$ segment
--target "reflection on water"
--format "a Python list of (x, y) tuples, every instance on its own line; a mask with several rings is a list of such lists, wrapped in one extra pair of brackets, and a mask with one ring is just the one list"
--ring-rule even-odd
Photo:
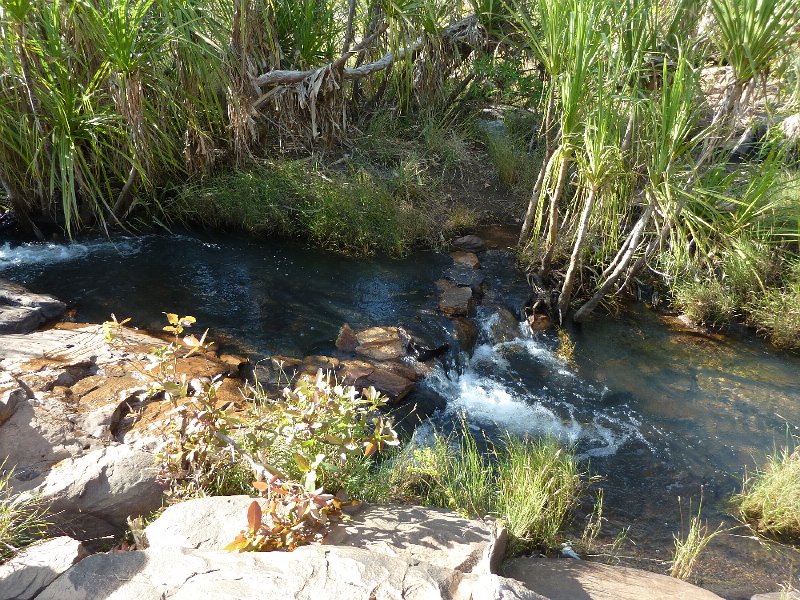
[[(744, 466), (759, 463), (765, 452), (785, 441), (787, 427), (800, 425), (800, 358), (772, 352), (757, 341), (732, 339), (689, 331), (640, 307), (618, 319), (600, 318), (571, 333), (576, 344), (574, 361), (568, 364), (556, 355), (557, 339), (552, 334), (522, 335), (518, 340), (495, 343), (489, 334), (495, 306), (521, 307), (528, 290), (507, 254), (489, 251), (481, 259), (487, 282), (485, 300), (476, 317), (482, 331), (473, 356), (450, 356), (447, 368), (438, 368), (425, 384), (449, 400), (446, 410), (434, 418), (437, 425), (446, 426), (462, 411), (473, 425), (494, 436), (504, 431), (556, 436), (575, 447), (603, 479), (611, 538), (624, 525), (631, 525), (631, 543), (623, 551), (643, 567), (655, 568), (639, 557), (669, 559), (673, 533), (680, 528), (679, 496), (697, 503), (701, 485), (704, 490), (704, 514), (714, 524), (725, 517), (727, 499), (738, 488)], [(150, 236), (58, 245), (0, 246), (0, 275), (25, 283), (35, 291), (52, 293), (76, 307), (78, 320), (102, 321), (112, 312), (146, 327), (161, 327), (164, 310), (195, 314), (200, 324), (235, 341), (243, 351), (300, 355), (333, 351), (333, 339), (345, 320), (355, 327), (400, 324), (438, 344), (446, 339), (448, 324), (436, 311), (435, 280), (451, 267), (449, 257), (425, 252), (404, 260), (353, 260), (296, 247), (223, 236)], [(789, 578), (790, 559), (743, 537), (724, 536), (716, 539), (699, 568), (699, 581), (729, 598), (748, 597), (751, 592), (774, 590)]]

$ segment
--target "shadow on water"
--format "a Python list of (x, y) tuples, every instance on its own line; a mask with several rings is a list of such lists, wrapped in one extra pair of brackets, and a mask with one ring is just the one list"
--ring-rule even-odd
[[(575, 357), (568, 363), (558, 356), (556, 335), (523, 335), (517, 340), (498, 342), (491, 335), (495, 306), (520, 307), (528, 290), (506, 254), (489, 251), (481, 258), (487, 282), (486, 298), (476, 317), (481, 333), (473, 356), (452, 357), (448, 368), (436, 370), (425, 384), (448, 400), (447, 408), (435, 417), (436, 426), (449, 426), (459, 412), (466, 412), (471, 426), (496, 436), (504, 431), (556, 436), (573, 445), (602, 481), (606, 496), (607, 535), (613, 538), (622, 526), (630, 525), (630, 542), (621, 550), (631, 563), (658, 571), (670, 557), (673, 533), (681, 529), (680, 496), (687, 521), (689, 499), (696, 510), (702, 486), (704, 514), (713, 528), (719, 522), (735, 525), (727, 515), (728, 499), (740, 486), (743, 469), (761, 462), (765, 452), (785, 442), (787, 427), (800, 425), (800, 358), (772, 352), (759, 342), (691, 332), (638, 306), (619, 319), (599, 318), (574, 333)], [(445, 339), (448, 324), (437, 314), (435, 281), (452, 265), (448, 256), (422, 252), (403, 260), (345, 258), (286, 244), (273, 244), (231, 236), (149, 236), (90, 241), (74, 245), (0, 246), (0, 275), (26, 284), (35, 291), (54, 294), (76, 308), (78, 321), (102, 322), (113, 312), (147, 328), (161, 328), (164, 310), (194, 314), (201, 325), (231, 340), (238, 350), (259, 355), (278, 353), (298, 356), (329, 351), (343, 321), (357, 327), (400, 324), (438, 344)], [(773, 591), (790, 579), (791, 564), (800, 565), (800, 553), (763, 547), (742, 530), (715, 539), (696, 570), (699, 583), (729, 598), (747, 598), (756, 591)]]

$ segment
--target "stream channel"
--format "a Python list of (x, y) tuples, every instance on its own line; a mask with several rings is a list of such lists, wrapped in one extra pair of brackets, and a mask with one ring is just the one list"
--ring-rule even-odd
[[(188, 234), (88, 240), (67, 245), (0, 244), (0, 275), (67, 302), (80, 322), (103, 322), (112, 312), (144, 328), (161, 328), (164, 310), (190, 314), (240, 352), (254, 356), (332, 354), (338, 329), (346, 321), (356, 329), (376, 325), (400, 325), (434, 344), (451, 341), (452, 324), (438, 313), (435, 281), (445, 276), (484, 278), (485, 296), (474, 317), (481, 333), (471, 358), (453, 345), (443, 364), (422, 384), (446, 399), (447, 407), (432, 417), (433, 426), (447, 428), (464, 412), (471, 427), (496, 437), (503, 432), (555, 436), (574, 446), (604, 490), (606, 523), (600, 539), (608, 548), (623, 528), (630, 527), (618, 553), (622, 563), (664, 573), (672, 551), (673, 536), (696, 510), (703, 489), (703, 514), (712, 529), (720, 522), (731, 528), (738, 524), (727, 515), (728, 498), (739, 489), (745, 467), (751, 469), (800, 425), (800, 357), (780, 354), (750, 336), (732, 337), (695, 331), (670, 318), (634, 304), (616, 318), (600, 316), (570, 334), (575, 344), (574, 360), (567, 363), (558, 356), (556, 333), (521, 333), (518, 340), (494, 342), (490, 333), (497, 306), (520, 312), (529, 290), (511, 255), (499, 248), (481, 253), (482, 268), (473, 274), (458, 273), (448, 255), (422, 251), (402, 260), (345, 258), (293, 245), (233, 236)], [(754, 592), (774, 591), (798, 577), (800, 553), (787, 547), (758, 542), (741, 526), (715, 539), (700, 559), (695, 581), (727, 598), (749, 598)]]

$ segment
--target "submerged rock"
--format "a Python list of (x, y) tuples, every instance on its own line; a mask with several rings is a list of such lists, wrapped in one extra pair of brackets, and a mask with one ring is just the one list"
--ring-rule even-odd
[(481, 265), (479, 260), (475, 253), (462, 251), (455, 251), (450, 253), (450, 255), (456, 265), (474, 269), (479, 269)]

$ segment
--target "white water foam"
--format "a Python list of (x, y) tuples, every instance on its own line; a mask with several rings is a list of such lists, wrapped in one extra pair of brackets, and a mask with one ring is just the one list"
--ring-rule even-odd
[[(462, 368), (447, 371), (440, 367), (427, 379), (427, 385), (447, 400), (444, 418), (449, 420), (459, 413), (464, 413), (471, 425), (483, 426), (490, 425), (517, 435), (552, 436), (568, 444), (578, 444), (582, 458), (612, 456), (629, 440), (636, 439), (648, 444), (638, 428), (640, 422), (630, 415), (617, 409), (604, 410), (601, 402), (592, 402), (592, 398), (600, 401), (601, 395), (593, 386), (580, 380), (564, 361), (541, 338), (533, 337), (524, 322), (521, 326), (522, 335), (519, 339), (498, 343), (485, 342), (476, 347), (471, 358), (462, 357)], [(526, 384), (512, 366), (512, 356), (518, 365), (520, 359), (529, 360), (545, 368), (550, 375), (540, 389), (531, 389), (530, 381)], [(491, 329), (493, 316), (480, 320), (481, 331), (486, 335)]]
[(79, 243), (75, 242), (66, 244), (48, 243), (27, 243), (15, 246), (7, 242), (0, 247), (0, 270), (20, 266), (44, 266), (83, 259), (91, 254), (115, 254), (121, 256), (131, 256), (141, 251), (142, 243), (144, 238), (121, 238), (113, 240), (102, 240)]

